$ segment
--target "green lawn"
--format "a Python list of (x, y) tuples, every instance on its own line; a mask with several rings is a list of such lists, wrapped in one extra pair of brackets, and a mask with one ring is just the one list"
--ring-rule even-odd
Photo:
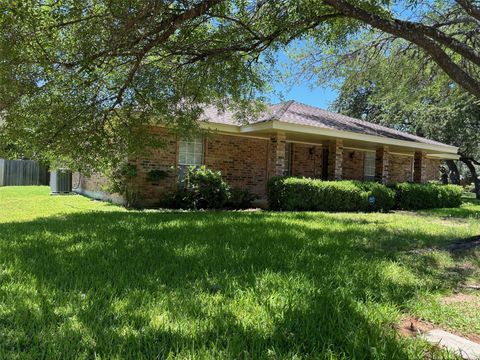
[(454, 239), (480, 234), (480, 204), (470, 200), (461, 209), (424, 211), (420, 213), (360, 214), (237, 212), (181, 212), (131, 211), (78, 196), (49, 196), (46, 187), (0, 188), (0, 358), (118, 358), (147, 359), (173, 357), (188, 358), (358, 358), (416, 358), (449, 356), (433, 350), (422, 341), (400, 338), (394, 328), (403, 315), (412, 315), (460, 332), (480, 334), (480, 304), (444, 304), (442, 298), (449, 295), (463, 283), (480, 283), (480, 250), (452, 254), (440, 248)]

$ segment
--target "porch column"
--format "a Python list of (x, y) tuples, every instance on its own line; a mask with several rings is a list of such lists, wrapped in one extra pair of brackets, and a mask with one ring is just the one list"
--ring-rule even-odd
[(277, 133), (270, 138), (269, 145), (268, 170), (268, 178), (275, 176), (280, 176), (284, 175), (285, 169), (286, 145), (286, 137), (284, 133)]
[(389, 148), (386, 144), (376, 149), (375, 170), (375, 181), (385, 184), (389, 181)]
[(338, 139), (329, 141), (328, 162), (328, 180), (341, 180), (343, 171), (343, 141)]
[(417, 151), (414, 155), (414, 168), (413, 179), (415, 183), (426, 183), (427, 181), (427, 175), (426, 158), (426, 154), (425, 152)]

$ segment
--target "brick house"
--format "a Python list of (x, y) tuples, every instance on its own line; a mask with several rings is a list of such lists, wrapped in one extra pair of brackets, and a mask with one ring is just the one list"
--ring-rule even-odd
[[(292, 101), (269, 106), (267, 111), (257, 120), (246, 124), (238, 123), (231, 112), (218, 112), (213, 106), (204, 109), (204, 117), (200, 123), (201, 127), (209, 130), (207, 135), (188, 140), (176, 137), (163, 127), (151, 127), (151, 131), (165, 140), (165, 146), (159, 149), (152, 149), (149, 157), (130, 159), (137, 167), (137, 175), (132, 185), (138, 189), (145, 205), (155, 205), (161, 198), (175, 189), (183, 167), (191, 165), (205, 165), (209, 168), (220, 171), (230, 185), (248, 189), (260, 197), (264, 197), (268, 178), (278, 175), (304, 176), (332, 180), (350, 179), (361, 180), (375, 180), (383, 183), (398, 182), (425, 182), (438, 179), (440, 162), (444, 159), (458, 159), (458, 148), (375, 124), (330, 112)], [(105, 178), (99, 173), (88, 178), (76, 173), (74, 179), (77, 192), (96, 198), (121, 202), (121, 197), (104, 192)], [(155, 183), (148, 180), (147, 174), (153, 170), (166, 170), (169, 176)]]

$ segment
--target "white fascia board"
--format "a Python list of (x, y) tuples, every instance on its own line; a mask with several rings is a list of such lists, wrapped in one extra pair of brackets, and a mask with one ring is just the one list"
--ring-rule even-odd
[(457, 154), (459, 148), (448, 145), (442, 145), (428, 144), (411, 141), (400, 140), (374, 135), (361, 134), (347, 131), (342, 131), (333, 129), (321, 128), (312, 126), (293, 124), (276, 121), (271, 121), (263, 123), (250, 125), (241, 127), (240, 132), (249, 132), (265, 130), (272, 130), (301, 133), (322, 135), (336, 138), (378, 143), (383, 144), (426, 150), (442, 152), (446, 154)]
[(226, 124), (216, 123), (206, 122), (202, 121), (201, 123), (200, 121), (200, 128), (210, 130), (225, 132), (230, 133), (234, 133), (239, 134), (241, 129), (241, 127), (236, 125), (232, 125)]
[(273, 122), (271, 121), (267, 121), (269, 122), (264, 122), (248, 125), (242, 126), (240, 129), (241, 132), (244, 133), (259, 131), (266, 130), (273, 130)]
[(444, 153), (442, 154), (429, 154), (428, 153), (427, 158), (437, 159), (454, 160), (459, 160), (460, 156), (461, 155), (448, 153)]

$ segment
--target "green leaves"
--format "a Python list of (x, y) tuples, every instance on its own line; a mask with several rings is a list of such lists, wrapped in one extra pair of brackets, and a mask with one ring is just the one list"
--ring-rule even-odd
[[(258, 66), (259, 51), (264, 49), (270, 31), (277, 35), (277, 25), (269, 20), (275, 13), (268, 4), (253, 12), (249, 2), (241, 1), (225, 6), (218, 0), (173, 3), (167, 6), (163, 3), (138, 1), (98, 2), (64, 0), (53, 2), (39, 3), (32, 1), (27, 4), (12, 1), (2, 4), (2, 13), (0, 43), (0, 86), (1, 92), (0, 109), (4, 122), (1, 133), (6, 143), (12, 144), (28, 156), (55, 159), (62, 157), (72, 168), (85, 170), (107, 168), (125, 157), (144, 150), (145, 146), (153, 142), (141, 128), (146, 124), (159, 123), (172, 127), (183, 134), (197, 130), (196, 121), (204, 104), (224, 102), (227, 97), (234, 108), (238, 104), (244, 105), (255, 97), (255, 89), (261, 89), (264, 84), (262, 73), (265, 69)], [(259, 22), (260, 12), (264, 17), (263, 28)], [(236, 21), (230, 20), (225, 15), (231, 15)]]
[[(392, 53), (391, 43), (411, 55), (412, 43), (425, 53), (416, 54), (415, 66), (408, 68), (408, 58), (401, 64), (407, 75), (437, 78), (438, 67), (473, 94), (477, 91), (478, 79), (476, 44), (478, 40), (477, 23), (460, 7), (447, 3), (431, 11), (415, 1), (407, 2), (408, 12), (419, 11), (423, 16), (418, 23), (409, 23), (402, 20), (390, 1), (296, 0), (263, 1), (243, 0), (197, 0), (164, 2), (139, 0), (99, 1), (80, 0), (36, 1), (3, 0), (0, 6), (0, 103), (2, 152), (7, 155), (12, 149), (27, 156), (50, 160), (59, 158), (73, 169), (86, 170), (107, 168), (125, 158), (126, 154), (134, 155), (155, 142), (142, 128), (146, 125), (157, 124), (166, 125), (183, 134), (198, 130), (197, 122), (203, 105), (230, 106), (244, 117), (257, 105), (254, 100), (263, 100), (257, 96), (267, 88), (268, 81), (273, 77), (274, 53), (294, 40), (310, 38), (314, 46), (321, 47), (319, 54), (328, 57), (323, 66), (314, 68), (312, 72), (324, 79), (349, 79), (351, 60), (359, 79), (369, 79), (363, 68), (377, 53), (389, 57)], [(371, 31), (367, 25), (390, 34), (387, 38)], [(349, 53), (360, 43), (367, 47), (367, 51)], [(389, 65), (377, 74), (385, 74), (396, 67)], [(404, 86), (403, 96), (411, 95), (410, 86)], [(396, 103), (384, 97), (384, 105)], [(435, 90), (439, 95), (446, 88), (442, 86)], [(410, 43), (393, 40), (404, 37)]]

